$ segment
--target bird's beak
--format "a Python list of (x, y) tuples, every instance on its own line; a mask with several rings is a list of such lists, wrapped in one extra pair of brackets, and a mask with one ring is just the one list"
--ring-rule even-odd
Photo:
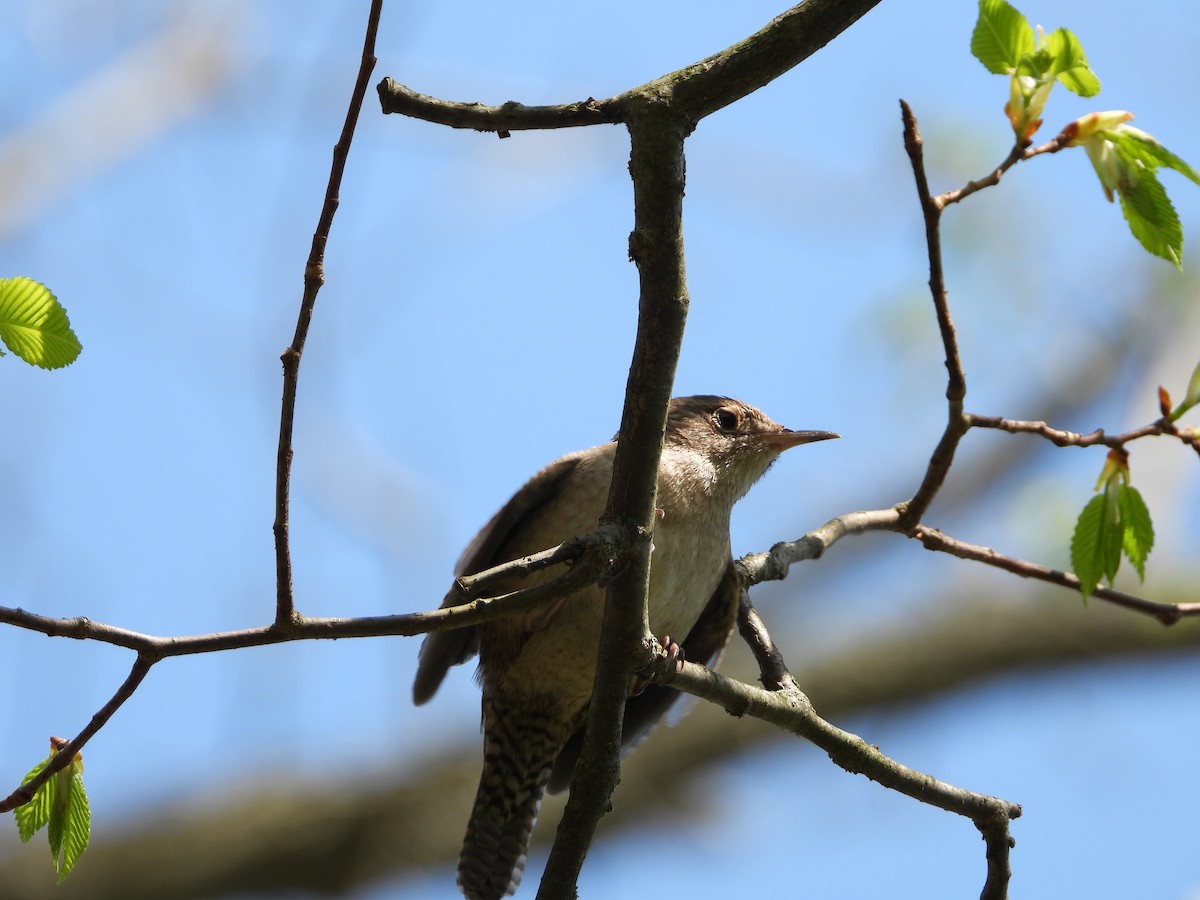
[(788, 429), (784, 429), (778, 432), (760, 435), (764, 444), (777, 452), (781, 452), (787, 449), (808, 443), (840, 438), (838, 434), (832, 432), (811, 430), (805, 431), (795, 431)]

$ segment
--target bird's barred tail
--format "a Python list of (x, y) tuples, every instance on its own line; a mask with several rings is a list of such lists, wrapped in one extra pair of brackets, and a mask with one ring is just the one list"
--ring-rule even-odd
[(543, 718), (499, 713), (485, 700), (484, 765), (458, 866), (458, 882), (467, 900), (497, 900), (515, 891), (521, 880), (531, 833), (554, 761), (564, 742), (562, 724), (548, 722)]

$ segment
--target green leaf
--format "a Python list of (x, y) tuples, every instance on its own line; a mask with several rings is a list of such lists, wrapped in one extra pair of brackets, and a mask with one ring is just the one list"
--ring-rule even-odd
[(65, 819), (66, 805), (70, 801), (71, 783), (69, 773), (59, 771), (49, 780), (55, 783), (55, 800), (51, 806), (47, 832), (51, 852), (55, 870), (59, 870)]
[(1052, 68), (1059, 82), (1072, 92), (1084, 97), (1092, 97), (1100, 91), (1100, 81), (1090, 68), (1080, 42), (1072, 32), (1063, 27), (1046, 36), (1045, 48), (1053, 59)]
[(1035, 42), (1033, 30), (1024, 16), (1004, 0), (979, 0), (979, 14), (971, 40), (971, 52), (990, 71), (996, 74), (1008, 74), (1015, 71), (1023, 56), (1035, 52)]
[(55, 849), (55, 862), (60, 882), (65, 879), (86, 849), (90, 839), (90, 807), (82, 779), (82, 764), (76, 761), (63, 773), (68, 776), (67, 782), (70, 787), (66, 792), (67, 800), (62, 804), (63, 810), (59, 848)]
[[(68, 875), (89, 844), (90, 838), (90, 807), (82, 779), (83, 763), (77, 756), (66, 768), (47, 780), (30, 802), (14, 810), (22, 842), (28, 842), (42, 827), (46, 826), (53, 863), (60, 882)], [(37, 765), (25, 777), (22, 784), (26, 784), (39, 774), (57, 755), (55, 750), (50, 757)]]
[(1123, 533), (1121, 525), (1119, 479), (1114, 479), (1107, 482), (1102, 495), (1105, 502), (1105, 519), (1103, 525), (1101, 551), (1104, 577), (1111, 587), (1120, 565)]
[(1168, 150), (1153, 136), (1141, 130), (1128, 125), (1124, 125), (1107, 133), (1106, 137), (1118, 150), (1123, 157), (1135, 161), (1152, 170), (1165, 167), (1179, 172), (1196, 184), (1200, 186), (1200, 174), (1183, 160)]
[(0, 279), (0, 339), (9, 349), (26, 362), (47, 369), (59, 368), (68, 365), (76, 359), (81, 350), (81, 345), (70, 326), (67, 314), (54, 295), (45, 285), (26, 277)]
[[(1087, 503), (1079, 515), (1071, 541), (1071, 557), (1072, 567), (1080, 582), (1080, 589), (1085, 601), (1094, 591), (1107, 570), (1106, 549), (1111, 540), (1106, 535), (1113, 530), (1107, 527), (1106, 501), (1103, 494), (1098, 494)], [(1117, 551), (1119, 560), (1120, 546), (1118, 542)]]
[[(30, 802), (15, 809), (14, 813), (22, 842), (28, 842), (49, 820), (55, 799), (55, 781), (52, 777), (39, 789)], [(51, 757), (37, 764), (22, 780), (22, 785), (29, 783), (49, 764)]]
[(1124, 553), (1139, 575), (1139, 579), (1144, 580), (1145, 562), (1154, 545), (1154, 531), (1149, 511), (1139, 491), (1128, 485), (1120, 485), (1120, 507)]
[(1200, 364), (1199, 362), (1193, 371), (1188, 384), (1185, 399), (1178, 410), (1172, 412), (1172, 421), (1186, 410), (1200, 403)]
[(1178, 268), (1182, 268), (1182, 256), (1183, 234), (1181, 223), (1166, 192), (1151, 169), (1139, 167), (1139, 172), (1130, 168), (1123, 171), (1118, 186), (1122, 210), (1132, 233), (1148, 252), (1172, 262)]

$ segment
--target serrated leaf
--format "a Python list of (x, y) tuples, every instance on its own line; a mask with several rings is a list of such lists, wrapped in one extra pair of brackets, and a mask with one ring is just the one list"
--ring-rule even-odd
[(1105, 580), (1111, 585), (1119, 568), (1121, 557), (1123, 531), (1121, 521), (1120, 498), (1120, 478), (1107, 479), (1102, 495), (1105, 502), (1105, 516), (1101, 538), (1101, 546), (1103, 573)]
[(64, 806), (60, 847), (60, 851), (56, 851), (55, 859), (59, 882), (65, 879), (88, 846), (90, 839), (90, 807), (82, 778), (81, 768), (77, 762), (68, 768), (70, 788), (68, 792), (68, 799)]
[(1024, 55), (1035, 52), (1035, 42), (1033, 30), (1024, 16), (1004, 0), (979, 0), (979, 14), (971, 40), (971, 52), (988, 70), (996, 74), (1008, 74), (1014, 71)]
[(1125, 555), (1138, 573), (1140, 579), (1144, 580), (1145, 563), (1153, 547), (1154, 541), (1154, 532), (1149, 510), (1139, 492), (1130, 485), (1122, 485), (1120, 491), (1120, 506), (1122, 526), (1122, 542)]
[(81, 345), (71, 328), (66, 312), (52, 292), (43, 284), (26, 277), (0, 279), (0, 339), (9, 349), (26, 362), (49, 370), (68, 365), (76, 359), (81, 350)]
[(51, 808), (47, 831), (50, 848), (55, 869), (59, 871), (67, 806), (70, 802), (72, 784), (69, 771), (60, 769), (50, 780), (56, 783), (55, 792), (56, 796)]
[[(52, 777), (39, 789), (30, 802), (15, 809), (14, 813), (22, 842), (27, 842), (43, 827), (48, 823), (55, 798), (55, 782)], [(50, 762), (49, 758), (37, 764), (22, 780), (22, 786), (33, 780)]]
[(1182, 268), (1183, 231), (1177, 214), (1165, 190), (1151, 169), (1139, 167), (1139, 171), (1126, 170), (1117, 187), (1123, 213), (1132, 233), (1147, 251), (1171, 262), (1178, 268)]
[(1070, 550), (1072, 567), (1080, 583), (1080, 589), (1085, 601), (1094, 591), (1104, 574), (1103, 549), (1103, 536), (1106, 521), (1105, 498), (1098, 494), (1087, 503), (1078, 517), (1071, 541)]
[(1127, 125), (1123, 126), (1110, 132), (1107, 137), (1127, 159), (1135, 160), (1150, 169), (1169, 168), (1182, 174), (1194, 183), (1200, 186), (1200, 173), (1162, 145), (1156, 138), (1140, 129)]
[(1075, 94), (1085, 97), (1095, 96), (1100, 90), (1100, 81), (1090, 67), (1078, 38), (1068, 29), (1060, 28), (1046, 37), (1046, 49), (1053, 59), (1053, 70), (1059, 82)]

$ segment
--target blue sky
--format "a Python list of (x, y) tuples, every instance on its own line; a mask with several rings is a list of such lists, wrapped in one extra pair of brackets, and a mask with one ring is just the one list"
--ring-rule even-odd
[[(291, 340), (306, 255), (358, 58), (367, 3), (50, 3), (6, 3), (0, 148), (8, 211), (0, 214), (3, 273), (43, 279), (61, 298), (86, 349), (75, 366), (50, 374), (2, 359), (4, 604), (169, 635), (266, 623), (274, 596), (271, 524), (282, 348)], [(297, 602), (308, 615), (375, 615), (437, 606), (462, 546), (526, 477), (552, 457), (608, 439), (617, 425), (636, 316), (636, 273), (625, 257), (631, 216), (626, 134), (610, 127), (496, 138), (382, 115), (370, 95), (352, 151), (299, 387), (293, 517)], [(943, 372), (926, 291), (921, 222), (901, 141), (897, 98), (911, 102), (924, 130), (932, 184), (942, 190), (983, 174), (1006, 155), (1005, 84), (968, 55), (974, 2), (883, 3), (850, 32), (786, 77), (703, 122), (689, 142), (685, 224), (692, 309), (675, 392), (738, 395), (791, 427), (838, 430), (844, 439), (789, 453), (734, 513), (734, 554), (761, 550), (852, 509), (890, 505), (913, 489), (944, 420)], [(1200, 788), (1181, 765), (1197, 738), (1192, 660), (1006, 679), (913, 711), (843, 723), (908, 764), (1026, 805), (1016, 827), (1014, 895), (1197, 898), (1200, 882), (1190, 839)], [(1038, 160), (946, 217), (947, 278), (976, 412), (1026, 417), (1041, 396), (1133, 327), (1156, 335), (1149, 360), (1123, 368), (1103, 399), (1065, 410), (1060, 427), (1124, 429), (1154, 418), (1153, 385), (1183, 387), (1198, 355), (1193, 282), (1140, 252), (1078, 151)], [(408, 704), (417, 641), (385, 640), (275, 648), (163, 663), (86, 752), (96, 828), (219, 780), (374, 768), (477, 738), (477, 694), (464, 668), (427, 708)], [(677, 887), (703, 897), (804, 882), (808, 897), (966, 897), (982, 885), (982, 851), (972, 826), (834, 770), (813, 749), (784, 743), (712, 776), (721, 816), (662, 835), (648, 829), (596, 847), (580, 885), (586, 898), (624, 897), (668, 869)], [(389, 75), (423, 92), (462, 100), (556, 102), (611, 95), (728, 46), (782, 10), (771, 4), (617, 3), (596, 9), (554, 3), (386, 5), (373, 83)], [(1183, 158), (1200, 165), (1198, 15), (1188, 4), (1022, 3), (1031, 21), (1075, 30), (1104, 86), (1092, 102), (1055, 91), (1044, 136), (1089, 109), (1125, 108)], [(770, 623), (843, 638), (893, 628), (947, 584), (967, 579), (1019, 596), (1026, 586), (926, 553), (896, 537), (871, 539), (879, 558), (819, 581), (819, 596), (800, 593), (808, 572), (760, 597)], [(0, 763), (13, 782), (43, 755), (48, 734), (74, 735), (126, 675), (126, 652), (0, 629), (0, 677), (26, 688), (11, 693)], [(1065, 566), (1071, 517), (1090, 495), (1102, 453), (1041, 453), (1019, 479), (996, 487), (975, 516), (933, 509), (931, 524), (1048, 565)], [(1146, 590), (1194, 568), (1198, 501), (1194, 462), (1171, 448), (1137, 446), (1132, 465), (1162, 532)], [(165, 32), (199, 41), (211, 86), (192, 99), (134, 78), (146, 95), (113, 102), (118, 62)], [(1196, 270), (1200, 190), (1165, 174), (1186, 230), (1185, 268)], [(435, 872), (427, 883), (376, 888), (373, 897), (453, 896), (452, 876)], [(963, 459), (1022, 445), (1001, 435), (971, 435)], [(765, 816), (791, 845), (766, 855), (755, 841)]]

